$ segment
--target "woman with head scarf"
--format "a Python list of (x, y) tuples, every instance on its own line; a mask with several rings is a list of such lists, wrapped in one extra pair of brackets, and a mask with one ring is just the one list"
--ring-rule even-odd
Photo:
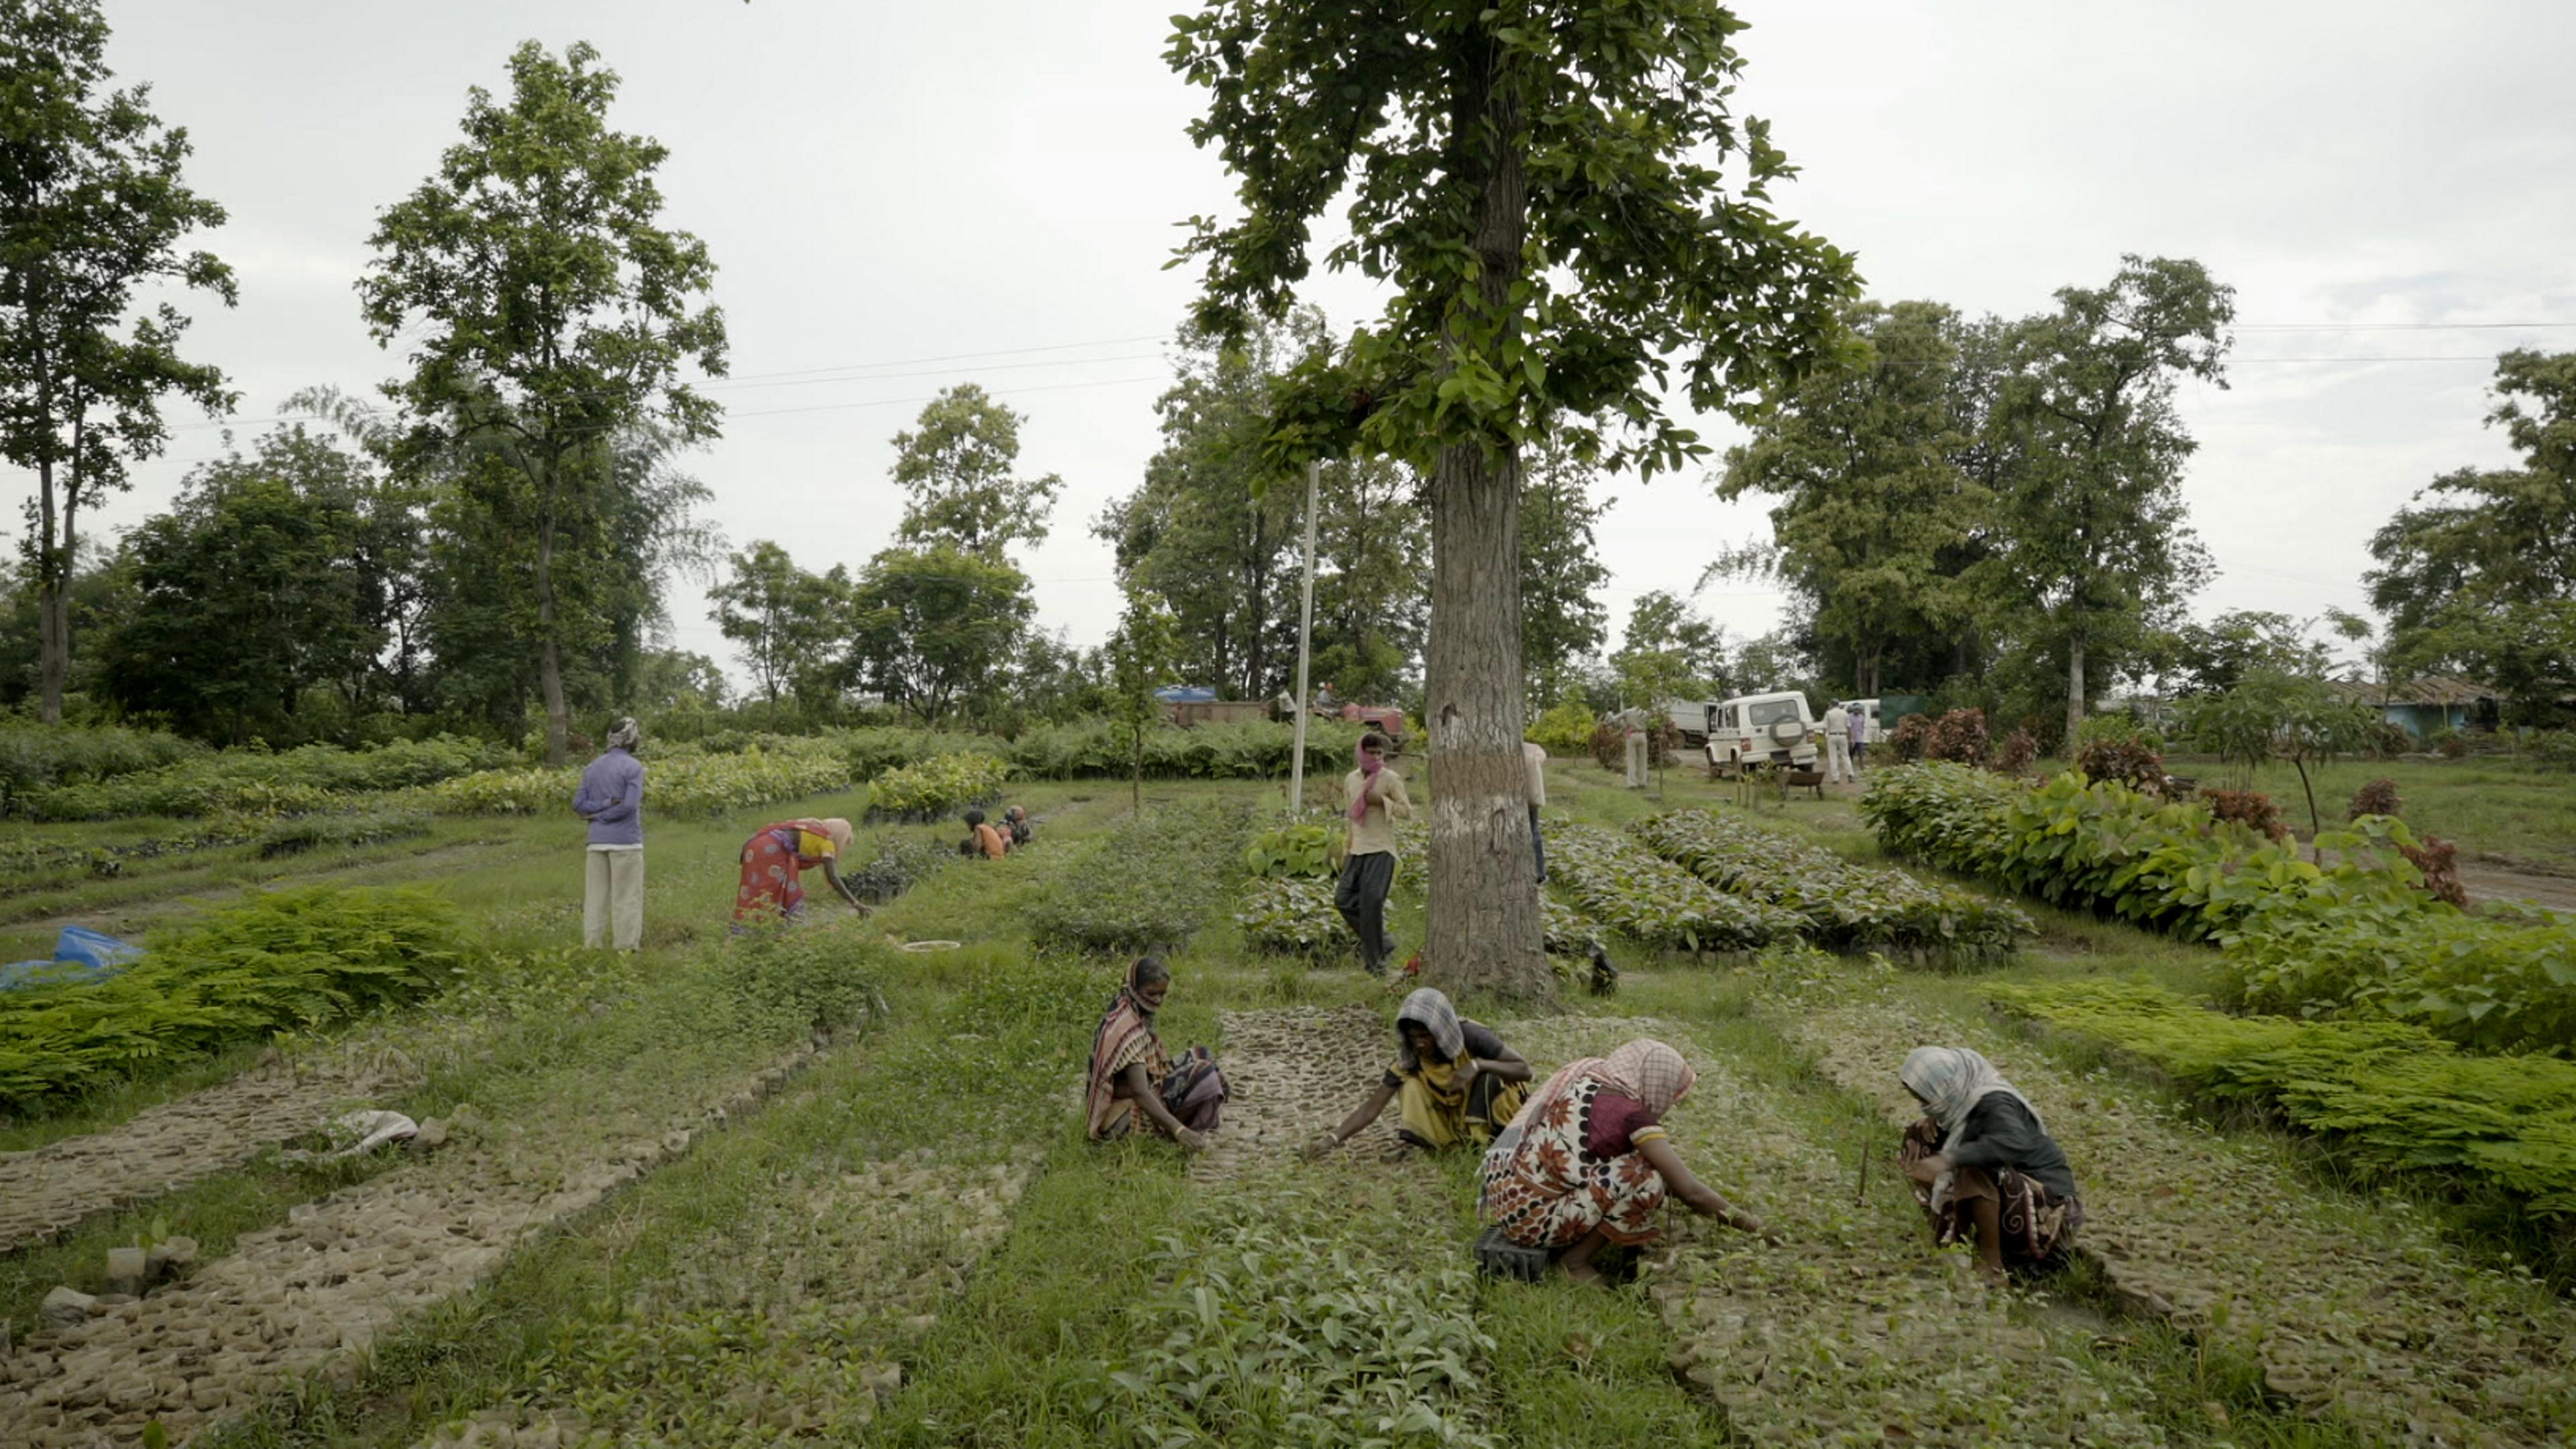
[(636, 756), (641, 734), (634, 718), (620, 718), (609, 733), (604, 751), (585, 768), (572, 807), (589, 824), (585, 875), (584, 946), (592, 949), (611, 941), (618, 952), (634, 951), (640, 944), (643, 917), (644, 861), (640, 809), (646, 769)]
[(1942, 1246), (1973, 1239), (1988, 1279), (2002, 1282), (2008, 1268), (2039, 1272), (2059, 1265), (2085, 1215), (2067, 1159), (2026, 1099), (1976, 1050), (1924, 1045), (1908, 1053), (1899, 1076), (1927, 1113), (1904, 1133), (1899, 1160)]
[(1523, 1104), (1533, 1074), (1529, 1063), (1484, 1025), (1461, 1017), (1444, 993), (1427, 987), (1415, 990), (1404, 1002), (1397, 1019), (1397, 1055), (1378, 1088), (1333, 1130), (1318, 1137), (1307, 1150), (1310, 1157), (1342, 1144), (1377, 1118), (1391, 1101), (1399, 1102), (1398, 1138), (1410, 1147), (1431, 1151), (1468, 1143), (1480, 1149), (1491, 1141)]
[(1088, 1066), (1086, 1096), (1087, 1136), (1094, 1141), (1116, 1140), (1142, 1128), (1175, 1141), (1194, 1151), (1204, 1150), (1219, 1122), (1220, 1106), (1230, 1093), (1212, 1056), (1204, 1046), (1191, 1047), (1176, 1063), (1165, 1054), (1153, 1022), (1170, 989), (1170, 970), (1156, 957), (1143, 957), (1132, 964), (1118, 992), (1109, 1001), (1096, 1031)]
[(871, 912), (839, 874), (838, 863), (846, 856), (855, 835), (849, 820), (802, 818), (761, 827), (743, 846), (734, 921), (737, 932), (758, 924), (802, 921), (804, 914), (802, 872), (819, 866), (835, 891), (864, 916)]
[(1761, 1233), (1764, 1226), (1689, 1173), (1660, 1121), (1688, 1092), (1696, 1075), (1676, 1049), (1658, 1041), (1638, 1038), (1603, 1058), (1578, 1059), (1558, 1071), (1532, 1096), (1484, 1156), (1478, 1214), (1515, 1246), (1559, 1251), (1558, 1263), (1576, 1281), (1597, 1282), (1602, 1276), (1590, 1260), (1606, 1244), (1638, 1245), (1656, 1236), (1654, 1217), (1667, 1194), (1742, 1231)]

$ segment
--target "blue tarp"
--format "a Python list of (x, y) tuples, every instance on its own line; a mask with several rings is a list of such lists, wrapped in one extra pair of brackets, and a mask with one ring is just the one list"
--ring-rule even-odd
[(91, 983), (118, 974), (128, 963), (142, 956), (142, 949), (110, 936), (78, 926), (67, 926), (59, 933), (55, 955), (51, 960), (32, 960), (0, 965), (0, 991), (42, 985)]
[(1154, 691), (1154, 697), (1163, 703), (1195, 703), (1214, 702), (1217, 697), (1216, 691), (1210, 687), (1192, 686), (1167, 686)]

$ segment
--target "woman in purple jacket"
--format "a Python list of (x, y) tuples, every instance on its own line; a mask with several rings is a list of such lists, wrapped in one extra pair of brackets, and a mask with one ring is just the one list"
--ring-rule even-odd
[(644, 866), (640, 810), (646, 770), (635, 754), (641, 734), (633, 718), (620, 719), (607, 737), (608, 748), (586, 768), (573, 802), (574, 811), (589, 822), (584, 920), (584, 946), (597, 948), (612, 932), (616, 950), (633, 951), (641, 944)]

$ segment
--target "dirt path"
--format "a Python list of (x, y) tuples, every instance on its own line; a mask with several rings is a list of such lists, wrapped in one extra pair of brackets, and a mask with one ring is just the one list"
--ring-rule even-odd
[(2470, 862), (2458, 865), (2458, 875), (2471, 900), (2478, 903), (2528, 901), (2556, 912), (2576, 914), (2576, 878), (2516, 870), (2508, 867)]
[(144, 1111), (108, 1130), (0, 1156), (0, 1252), (15, 1250), (73, 1226), (86, 1216), (168, 1191), (241, 1164), (271, 1145), (320, 1127), (340, 1110), (377, 1101), (417, 1080), (408, 1061), (392, 1053), (345, 1052), (324, 1061), (272, 1065)]
[(2089, 1211), (2080, 1246), (2100, 1260), (2124, 1296), (2210, 1340), (2232, 1341), (2260, 1361), (2270, 1390), (2315, 1409), (2333, 1409), (2377, 1443), (2557, 1445), (2576, 1416), (2576, 1314), (2541, 1290), (2471, 1264), (2406, 1214), (2335, 1202), (2296, 1183), (2280, 1157), (2205, 1130), (2096, 1074), (2079, 1078), (2057, 1070), (2033, 1044), (1883, 1000), (1780, 1019), (1782, 1028), (1814, 1053), (1828, 1078), (1879, 1103), (1892, 1124), (1920, 1115), (1895, 1078), (1895, 1066), (1912, 1046), (1932, 1041), (1976, 1046), (2035, 1101), (2072, 1159)]
[(1657, 1020), (1571, 1017), (1499, 1028), (1532, 1061), (1550, 1065), (1649, 1035), (1680, 1048), (1700, 1072), (1691, 1094), (1668, 1118), (1676, 1145), (1696, 1174), (1764, 1221), (1782, 1241), (1775, 1245), (1721, 1227), (1674, 1204), (1665, 1209), (1666, 1248), (1648, 1266), (1648, 1286), (1675, 1338), (1674, 1371), (1721, 1406), (1739, 1438), (1757, 1444), (2118, 1445), (2159, 1445), (2147, 1391), (2127, 1371), (2096, 1362), (2089, 1370), (2053, 1349), (2044, 1332), (2014, 1321), (2010, 1299), (1976, 1284), (1963, 1254), (1934, 1252), (1894, 1209), (1885, 1184), (1868, 1203), (1856, 1202), (1854, 1166), (1814, 1142), (1772, 1091), (1735, 1072), (1678, 1024)]
[(814, 1056), (810, 1043), (727, 1088), (665, 1096), (613, 1123), (547, 1124), (556, 1130), (459, 1149), (294, 1209), (287, 1224), (243, 1237), (233, 1253), (179, 1284), (71, 1327), (37, 1335), (0, 1364), (0, 1443), (18, 1449), (70, 1449), (130, 1444), (157, 1418), (174, 1444), (343, 1352), (362, 1351), (389, 1323), (459, 1292), (492, 1271), (515, 1246), (688, 1149), (701, 1122), (754, 1105)]

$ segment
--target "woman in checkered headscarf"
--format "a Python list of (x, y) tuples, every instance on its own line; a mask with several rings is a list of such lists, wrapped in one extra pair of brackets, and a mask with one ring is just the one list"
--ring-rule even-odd
[(1660, 1119), (1687, 1095), (1696, 1075), (1676, 1049), (1658, 1041), (1638, 1038), (1603, 1058), (1578, 1059), (1558, 1071), (1526, 1104), (1483, 1159), (1479, 1214), (1519, 1247), (1559, 1250), (1558, 1264), (1579, 1282), (1600, 1280), (1591, 1258), (1606, 1244), (1638, 1245), (1657, 1236), (1653, 1218), (1668, 1194), (1741, 1230), (1760, 1233), (1763, 1225), (1696, 1179), (1682, 1163)]

